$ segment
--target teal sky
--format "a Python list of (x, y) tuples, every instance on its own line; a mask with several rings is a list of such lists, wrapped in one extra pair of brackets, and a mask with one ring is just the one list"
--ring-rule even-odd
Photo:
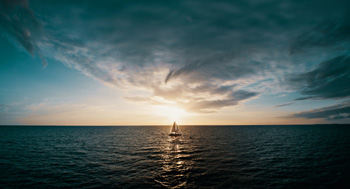
[(179, 124), (305, 124), (328, 123), (350, 123), (350, 59), (349, 55), (350, 39), (350, 4), (346, 1), (296, 1), (175, 1), (74, 1), (70, 1), (0, 0), (0, 125), (134, 125), (169, 124), (176, 119)]

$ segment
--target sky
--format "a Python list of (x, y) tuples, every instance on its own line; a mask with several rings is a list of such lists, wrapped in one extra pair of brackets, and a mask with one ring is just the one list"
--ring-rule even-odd
[(0, 125), (169, 125), (176, 120), (178, 124), (197, 125), (314, 124), (341, 123), (350, 123), (350, 1), (300, 1), (257, 0), (227, 1), (188, 0), (182, 1), (123, 1), (119, 0), (79, 1), (0, 0)]

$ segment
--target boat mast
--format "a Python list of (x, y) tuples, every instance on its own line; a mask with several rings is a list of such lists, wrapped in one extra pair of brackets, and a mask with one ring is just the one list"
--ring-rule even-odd
[(171, 132), (176, 132), (177, 131), (176, 127), (176, 125), (177, 127), (176, 122), (174, 122), (172, 127)]

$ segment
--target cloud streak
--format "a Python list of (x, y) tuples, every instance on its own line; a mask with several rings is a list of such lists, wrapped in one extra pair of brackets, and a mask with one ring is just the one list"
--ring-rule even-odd
[(290, 102), (292, 103), (288, 103), (277, 105), (276, 104), (275, 108), (278, 108), (291, 105), (295, 103), (296, 102)]
[(336, 98), (334, 99), (346, 98), (350, 96), (350, 90), (349, 86), (350, 80), (350, 58), (346, 56), (339, 56), (323, 62), (316, 68), (312, 71), (294, 76), (292, 76), (288, 79), (288, 83), (297, 87), (297, 88), (301, 88), (301, 94), (306, 95), (308, 97), (303, 97), (296, 100), (315, 99), (329, 99)]
[(350, 101), (346, 101), (335, 105), (326, 107), (318, 109), (307, 111), (301, 112), (294, 114), (290, 115), (289, 118), (304, 118), (309, 119), (322, 118), (328, 120), (332, 120), (349, 119), (350, 117)]
[(348, 12), (347, 14), (339, 16), (334, 16), (334, 15), (330, 18), (312, 27), (301, 34), (295, 39), (291, 45), (290, 50), (290, 54), (306, 52), (312, 49), (317, 48), (321, 49), (324, 48), (332, 49), (333, 51), (337, 49), (349, 49), (350, 33), (350, 17)]
[(0, 3), (0, 26), (9, 34), (14, 38), (33, 56), (36, 52), (42, 60), (43, 65), (46, 66), (46, 61), (42, 57), (39, 51), (38, 42), (42, 36), (42, 26), (40, 22), (36, 17), (33, 11), (29, 7), (28, 0), (13, 0), (15, 1), (7, 0), (2, 0)]

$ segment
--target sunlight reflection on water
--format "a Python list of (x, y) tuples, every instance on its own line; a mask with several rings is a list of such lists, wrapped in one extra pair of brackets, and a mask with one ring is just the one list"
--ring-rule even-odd
[(186, 150), (188, 154), (188, 147), (185, 146), (189, 144), (187, 143), (181, 137), (168, 137), (167, 141), (164, 147), (164, 151), (162, 155), (163, 161), (162, 172), (154, 180), (162, 185), (162, 186), (170, 188), (178, 188), (182, 187), (186, 185), (189, 174), (189, 170), (191, 170), (193, 163), (190, 159), (189, 155), (183, 154)]

